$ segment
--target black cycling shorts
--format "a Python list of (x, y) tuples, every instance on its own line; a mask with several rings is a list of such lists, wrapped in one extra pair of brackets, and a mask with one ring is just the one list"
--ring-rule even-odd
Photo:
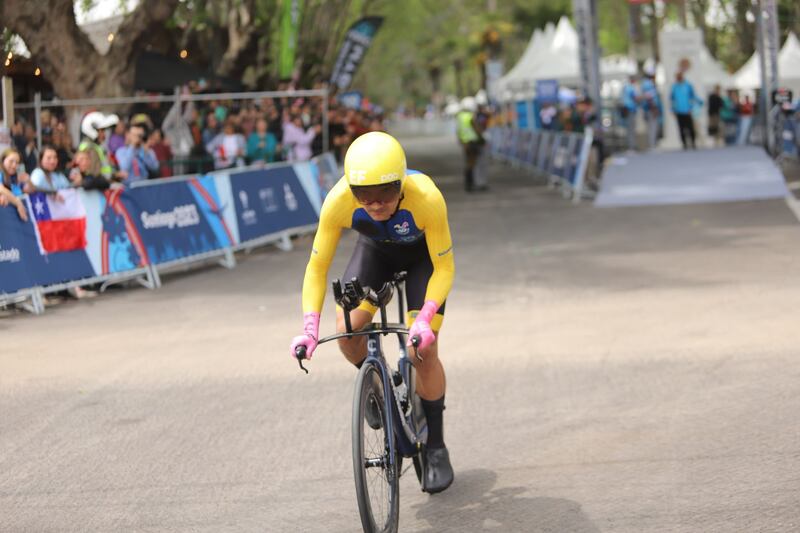
[[(367, 286), (376, 290), (380, 289), (384, 283), (391, 281), (395, 273), (406, 271), (405, 291), (408, 311), (406, 321), (410, 325), (423, 305), (429, 280), (433, 272), (433, 268), (425, 238), (411, 244), (379, 243), (360, 234), (356, 245), (342, 279), (343, 283), (357, 277), (362, 286)], [(433, 330), (439, 330), (446, 306), (444, 301), (431, 324)], [(376, 308), (363, 302), (359, 308), (374, 314)]]

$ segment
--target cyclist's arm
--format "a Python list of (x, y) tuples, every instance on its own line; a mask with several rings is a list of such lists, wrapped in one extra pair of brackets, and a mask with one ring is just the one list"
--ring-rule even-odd
[(338, 187), (334, 187), (330, 192), (321, 209), (319, 226), (312, 247), (311, 255), (306, 269), (303, 283), (302, 300), (303, 313), (322, 311), (327, 281), (327, 273), (334, 256), (343, 228), (343, 215), (347, 215), (345, 206)]
[(452, 242), (447, 217), (447, 208), (440, 191), (436, 190), (428, 192), (428, 204), (425, 214), (425, 232), (428, 249), (433, 266), (433, 273), (428, 283), (425, 297), (425, 301), (434, 300), (440, 307), (445, 300), (452, 286), (455, 272), (455, 267)]

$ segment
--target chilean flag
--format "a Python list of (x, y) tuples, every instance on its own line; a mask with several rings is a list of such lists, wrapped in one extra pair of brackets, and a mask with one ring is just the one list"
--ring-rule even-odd
[(77, 189), (64, 189), (54, 193), (31, 193), (29, 197), (41, 244), (43, 251), (47, 253), (84, 249), (87, 245), (86, 236), (86, 212)]

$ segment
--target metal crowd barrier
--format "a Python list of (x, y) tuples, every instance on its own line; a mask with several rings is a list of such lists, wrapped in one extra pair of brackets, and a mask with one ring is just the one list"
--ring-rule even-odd
[(161, 287), (161, 273), (178, 268), (186, 269), (214, 260), (229, 269), (236, 266), (235, 251), (247, 251), (266, 245), (274, 245), (283, 250), (291, 250), (291, 237), (315, 231), (323, 198), (339, 176), (339, 170), (333, 154), (326, 153), (307, 162), (281, 163), (141, 182), (130, 188), (104, 192), (78, 190), (78, 195), (86, 214), (86, 246), (79, 250), (45, 253), (30, 197), (23, 198), (28, 206), (29, 222), (20, 221), (14, 209), (0, 209), (0, 305), (15, 304), (35, 314), (44, 312), (44, 295), (72, 288), (100, 285), (101, 292), (111, 284), (134, 280), (150, 289)]
[(530, 130), (507, 127), (496, 127), (489, 130), (489, 142), (491, 155), (496, 159), (510, 164), (516, 168), (523, 168), (546, 177), (549, 186), (560, 189), (565, 197), (570, 197), (574, 203), (578, 203), (583, 193), (584, 179), (593, 137), (593, 130), (587, 127), (584, 133), (558, 132), (543, 130)]

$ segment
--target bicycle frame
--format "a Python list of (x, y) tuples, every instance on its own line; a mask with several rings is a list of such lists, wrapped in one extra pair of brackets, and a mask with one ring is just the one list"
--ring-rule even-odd
[[(342, 338), (350, 338), (361, 336), (367, 336), (367, 356), (363, 364), (376, 366), (380, 374), (384, 391), (384, 410), (392, 415), (387, 418), (387, 434), (394, 434), (397, 439), (390, 439), (390, 460), (395, 462), (395, 453), (399, 451), (403, 457), (412, 457), (417, 454), (425, 439), (425, 431), (416, 432), (404, 414), (395, 390), (391, 369), (383, 353), (381, 337), (390, 334), (397, 334), (400, 353), (398, 361), (398, 370), (408, 390), (411, 378), (412, 363), (408, 356), (408, 351), (405, 343), (409, 331), (404, 324), (387, 322), (386, 305), (381, 305), (380, 310), (380, 323), (375, 322), (358, 331), (353, 332), (349, 318), (349, 312), (345, 312), (345, 323), (347, 331), (320, 339), (319, 344)], [(404, 297), (402, 283), (394, 280), (393, 284), (397, 292), (399, 317), (405, 317)], [(408, 397), (407, 402), (413, 402), (414, 398)]]
[[(368, 355), (363, 364), (375, 365), (380, 373), (384, 389), (384, 407), (387, 413), (393, 413), (387, 420), (388, 424), (387, 433), (395, 435), (396, 439), (390, 439), (390, 457), (393, 462), (397, 451), (404, 457), (413, 457), (419, 450), (419, 446), (422, 442), (421, 435), (417, 435), (404, 414), (400, 404), (400, 400), (395, 392), (395, 386), (390, 372), (391, 368), (383, 355), (380, 336), (387, 334), (377, 328), (367, 334), (367, 343)], [(398, 361), (398, 368), (404, 383), (408, 384), (411, 378), (411, 362), (408, 358), (407, 351), (402, 345), (401, 355)], [(397, 332), (402, 344), (403, 333)], [(414, 398), (408, 398), (407, 401), (411, 402)]]

